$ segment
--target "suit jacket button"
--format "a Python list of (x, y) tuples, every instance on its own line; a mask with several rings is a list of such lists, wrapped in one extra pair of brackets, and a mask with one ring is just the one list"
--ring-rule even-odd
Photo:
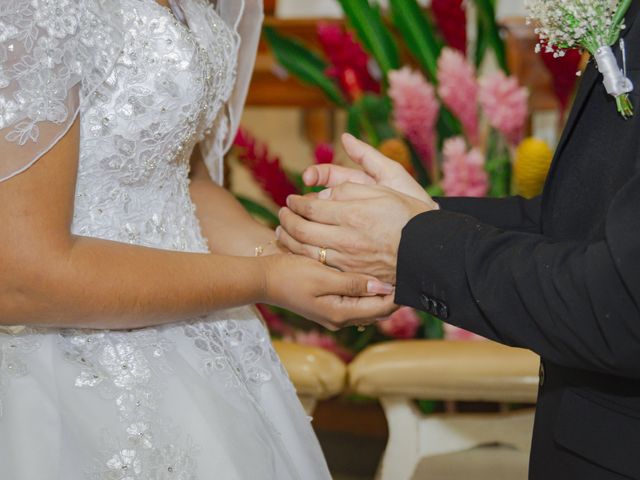
[(433, 315), (437, 315), (438, 311), (438, 303), (436, 300), (432, 299), (430, 299), (429, 304), (429, 308), (428, 312)]
[(427, 296), (423, 294), (422, 296), (421, 294), (420, 300), (424, 308), (427, 313), (431, 313), (430, 308), (431, 310), (431, 304), (432, 300)]
[(447, 320), (449, 317), (449, 310), (447, 305), (439, 301), (437, 309), (437, 314), (439, 318), (443, 320)]
[(544, 386), (546, 378), (546, 373), (544, 364), (541, 360), (539, 370), (539, 385), (540, 387)]

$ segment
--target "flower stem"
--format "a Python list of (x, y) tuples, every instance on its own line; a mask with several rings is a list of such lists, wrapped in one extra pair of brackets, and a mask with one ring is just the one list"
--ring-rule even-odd
[(619, 5), (613, 19), (612, 24), (612, 29), (610, 35), (610, 43), (611, 45), (617, 41), (619, 37), (620, 33), (620, 28), (629, 9), (633, 0), (622, 0)]
[(632, 117), (634, 113), (632, 104), (629, 98), (628, 94), (624, 94), (616, 97), (616, 101), (618, 112), (624, 117), (622, 118), (628, 119)]

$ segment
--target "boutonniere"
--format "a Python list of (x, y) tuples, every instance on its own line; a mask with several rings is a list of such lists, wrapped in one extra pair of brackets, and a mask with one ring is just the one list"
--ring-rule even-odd
[[(633, 116), (633, 108), (628, 94), (634, 90), (633, 84), (626, 74), (626, 53), (624, 43), (620, 36), (625, 27), (624, 18), (633, 0), (526, 0), (526, 6), (529, 13), (528, 20), (536, 25), (536, 32), (541, 38), (536, 50), (545, 49), (557, 56), (563, 56), (566, 50), (574, 48), (586, 49), (596, 61), (599, 70), (603, 77), (603, 82), (608, 94), (615, 98), (618, 111), (625, 119)], [(623, 59), (622, 70), (611, 48), (619, 40)]]

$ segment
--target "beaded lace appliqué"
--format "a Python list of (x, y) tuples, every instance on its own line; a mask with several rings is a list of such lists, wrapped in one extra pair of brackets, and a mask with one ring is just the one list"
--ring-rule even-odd
[(0, 14), (0, 63), (15, 54), (20, 54), (20, 61), (11, 64), (0, 71), (0, 129), (13, 125), (5, 138), (20, 145), (39, 140), (41, 122), (61, 124), (76, 112), (70, 110), (68, 95), (71, 87), (82, 81), (81, 92), (88, 93), (102, 81), (119, 49), (117, 30), (102, 17), (102, 0), (91, 2), (84, 0), (26, 0), (3, 3)]
[(153, 328), (132, 332), (103, 332), (85, 333), (78, 331), (71, 331), (61, 334), (60, 345), (67, 359), (79, 366), (80, 372), (76, 379), (76, 386), (80, 388), (95, 388), (106, 399), (113, 400), (121, 421), (121, 430), (103, 431), (102, 458), (96, 459), (88, 477), (93, 480), (171, 479), (195, 480), (196, 463), (193, 457), (198, 450), (188, 438), (181, 440), (180, 431), (158, 413), (165, 388), (163, 379), (172, 373), (165, 355), (174, 348), (173, 343), (164, 338)]
[(205, 375), (209, 375), (215, 372), (222, 374), (228, 388), (238, 390), (256, 397), (258, 393), (259, 386), (272, 379), (272, 373), (267, 369), (262, 367), (265, 359), (276, 359), (268, 334), (260, 325), (255, 325), (252, 329), (241, 325), (241, 321), (233, 320), (226, 320), (212, 321), (204, 319), (186, 324), (184, 328), (185, 334), (193, 340), (194, 344), (201, 352), (201, 359), (202, 370)]

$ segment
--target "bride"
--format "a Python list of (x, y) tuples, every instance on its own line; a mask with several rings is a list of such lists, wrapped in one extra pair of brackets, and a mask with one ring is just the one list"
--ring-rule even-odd
[(222, 158), (237, 127), (255, 56), (262, 13), (257, 0), (0, 0), (0, 335), (0, 478), (9, 480), (88, 479), (225, 479), (328, 479), (329, 474), (312, 429), (271, 346), (268, 334), (249, 304), (264, 302), (290, 308), (332, 329), (385, 315), (393, 307), (390, 287), (366, 276), (339, 273), (311, 260), (282, 253), (272, 231), (254, 222), (219, 185)]

